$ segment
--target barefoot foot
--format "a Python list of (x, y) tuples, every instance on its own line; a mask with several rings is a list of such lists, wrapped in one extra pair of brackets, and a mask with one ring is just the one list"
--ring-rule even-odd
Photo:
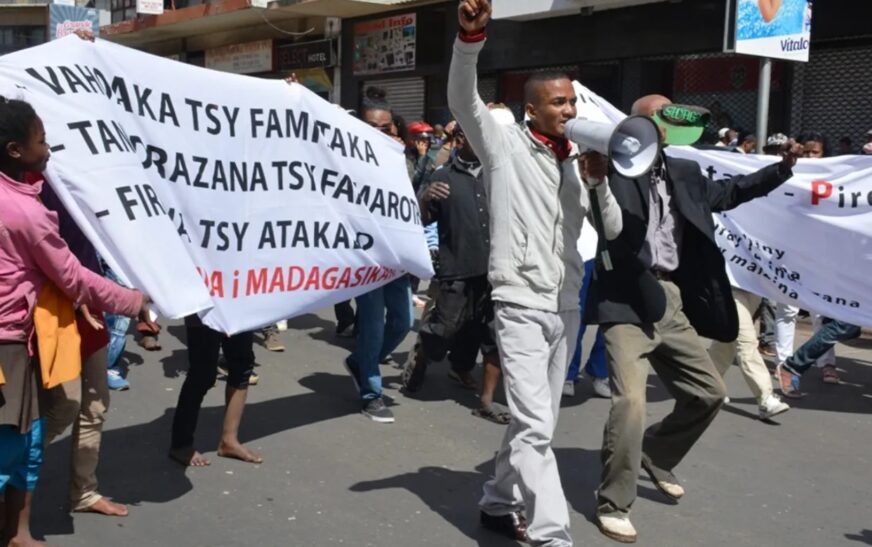
[(126, 517), (129, 513), (127, 506), (112, 501), (105, 497), (101, 497), (97, 502), (85, 508), (73, 510), (74, 512), (91, 513), (96, 513), (108, 516)]
[(229, 442), (221, 441), (216, 454), (221, 457), (241, 460), (241, 461), (249, 463), (259, 464), (263, 462), (263, 458), (259, 455), (249, 450), (239, 442)]
[(21, 537), (13, 538), (9, 540), (8, 547), (48, 547), (48, 544), (36, 540), (32, 537), (28, 535), (27, 537)]
[(191, 447), (182, 447), (184, 448), (171, 449), (169, 453), (170, 458), (184, 466), (203, 467), (211, 465), (211, 462), (205, 457)]

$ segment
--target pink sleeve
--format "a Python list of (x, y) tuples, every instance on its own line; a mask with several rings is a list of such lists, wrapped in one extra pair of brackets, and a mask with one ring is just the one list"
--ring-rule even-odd
[(142, 297), (140, 292), (125, 288), (85, 268), (71, 252), (56, 230), (48, 230), (48, 233), (32, 246), (31, 253), (35, 261), (45, 276), (78, 304), (84, 304), (90, 307), (111, 313), (135, 317), (140, 310)]

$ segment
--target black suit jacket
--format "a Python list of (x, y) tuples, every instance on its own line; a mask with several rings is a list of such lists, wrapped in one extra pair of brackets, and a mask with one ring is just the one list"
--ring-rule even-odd
[[(679, 257), (679, 267), (671, 276), (680, 289), (684, 311), (699, 335), (722, 341), (733, 341), (738, 333), (737, 313), (725, 267), (725, 261), (715, 241), (712, 213), (728, 210), (757, 197), (764, 196), (793, 175), (777, 163), (751, 174), (714, 182), (702, 174), (699, 164), (690, 160), (666, 158), (667, 176), (672, 188), (672, 202), (685, 221)], [(666, 300), (663, 288), (639, 257), (647, 232), (650, 178), (646, 175), (636, 179), (628, 179), (617, 174), (610, 174), (610, 187), (623, 212), (623, 230), (617, 239), (607, 243), (614, 268), (605, 272), (599, 256), (585, 307), (585, 321), (592, 324), (624, 323), (639, 324), (658, 322), (665, 314)]]

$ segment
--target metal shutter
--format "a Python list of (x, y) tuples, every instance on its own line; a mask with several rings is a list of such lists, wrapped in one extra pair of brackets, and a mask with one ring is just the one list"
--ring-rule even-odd
[(498, 79), (496, 76), (480, 76), (478, 79), (478, 92), (484, 102), (487, 103), (496, 102), (497, 95)]
[[(673, 89), (671, 98), (675, 103), (682, 104), (699, 105), (712, 110), (712, 119), (701, 142), (714, 143), (717, 139), (717, 131), (723, 126), (750, 131), (756, 130), (757, 89), (759, 60), (751, 57), (722, 54), (699, 54), (676, 57), (673, 75)], [(772, 120), (777, 114), (777, 110), (773, 105), (770, 110), (769, 132), (784, 129)], [(773, 83), (773, 102), (779, 91), (778, 85)]]
[(869, 91), (872, 87), (872, 46), (832, 49), (812, 49), (809, 62), (805, 64), (797, 63), (796, 82), (801, 90), (800, 100), (795, 96), (791, 131), (796, 134), (804, 130), (821, 131), (828, 139), (832, 151), (835, 147), (842, 136), (850, 136), (856, 149), (865, 142), (864, 133), (872, 128), (872, 110), (869, 99)]
[(364, 83), (364, 96), (368, 87), (378, 87), (386, 91), (387, 100), (395, 113), (403, 117), (406, 122), (419, 121), (424, 118), (425, 106), (425, 78), (399, 78), (401, 79), (377, 80), (372, 80)]

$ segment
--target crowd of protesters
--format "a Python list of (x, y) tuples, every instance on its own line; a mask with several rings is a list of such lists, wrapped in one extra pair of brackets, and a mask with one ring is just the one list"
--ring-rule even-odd
[[(722, 376), (737, 363), (766, 421), (790, 409), (783, 399), (801, 397), (800, 378), (817, 364), (823, 382), (838, 384), (833, 344), (862, 334), (859, 326), (815, 315), (815, 333), (794, 350), (795, 327), (802, 310), (729, 285), (705, 217), (763, 196), (790, 178), (797, 158), (822, 158), (833, 154), (872, 153), (872, 130), (860, 150), (843, 137), (834, 153), (820, 132), (769, 135), (762, 151), (782, 159), (755, 173), (723, 181), (708, 181), (696, 163), (662, 156), (649, 176), (631, 180), (609, 172), (606, 157), (582, 151), (564, 136), (565, 123), (576, 116), (575, 93), (567, 77), (558, 73), (537, 73), (526, 83), (524, 121), (503, 104), (484, 104), (475, 86), (477, 56), (484, 44), (491, 5), (485, 0), (463, 0), (459, 15), (460, 30), (449, 76), (449, 102), (454, 119), (407, 122), (393, 110), (383, 89), (370, 88), (355, 116), (404, 145), (410, 186), (417, 196), (436, 275), (425, 290), (407, 274), (335, 308), (337, 337), (355, 337), (355, 348), (342, 362), (357, 391), (362, 415), (380, 424), (396, 420), (384, 398), (380, 368), (415, 326), (415, 307), (424, 308), (413, 349), (400, 367), (404, 394), (415, 398), (439, 364), (460, 389), (475, 391), (479, 402), (472, 415), (508, 428), (496, 458), (496, 474), (484, 487), (480, 520), (487, 529), (536, 545), (571, 546), (568, 514), (551, 443), (562, 397), (574, 397), (583, 369), (594, 394), (612, 401), (603, 447), (603, 481), (597, 492), (597, 525), (607, 537), (627, 543), (637, 539), (629, 517), (640, 469), (647, 472), (662, 495), (677, 501), (685, 492), (673, 471), (728, 400)], [(143, 349), (158, 352), (160, 327), (149, 315), (149, 297), (125, 286), (89, 243), (41, 175), (50, 157), (42, 120), (28, 103), (0, 97), (0, 280), (0, 489), (3, 493), (0, 545), (41, 545), (30, 535), (30, 509), (46, 445), (72, 425), (70, 509), (124, 517), (129, 509), (100, 495), (96, 475), (101, 434), (111, 390), (131, 389), (120, 365), (132, 317)], [(284, 351), (280, 324), (228, 337), (191, 316), (185, 319), (189, 366), (169, 433), (169, 456), (184, 466), (208, 466), (210, 462), (193, 444), (202, 400), (224, 369), (226, 411), (216, 455), (259, 464), (264, 459), (238, 441), (248, 388), (255, 383), (253, 345), (257, 334), (271, 351)], [(649, 363), (676, 398), (676, 409), (661, 422), (645, 429), (645, 389)], [(650, 117), (659, 124), (663, 144), (683, 144), (669, 119), (671, 100), (658, 94), (636, 100), (632, 114)], [(753, 155), (759, 147), (753, 132), (722, 126), (713, 149)], [(595, 248), (576, 247), (586, 217), (596, 224), (599, 237), (614, 243), (613, 268)], [(681, 301), (701, 288), (699, 278), (719, 288), (703, 306)], [(582, 356), (582, 339), (588, 327), (597, 328), (590, 358)], [(764, 357), (775, 357), (775, 387)], [(593, 198), (602, 203), (601, 219), (591, 214)], [(678, 193), (675, 183), (698, 190)]]

